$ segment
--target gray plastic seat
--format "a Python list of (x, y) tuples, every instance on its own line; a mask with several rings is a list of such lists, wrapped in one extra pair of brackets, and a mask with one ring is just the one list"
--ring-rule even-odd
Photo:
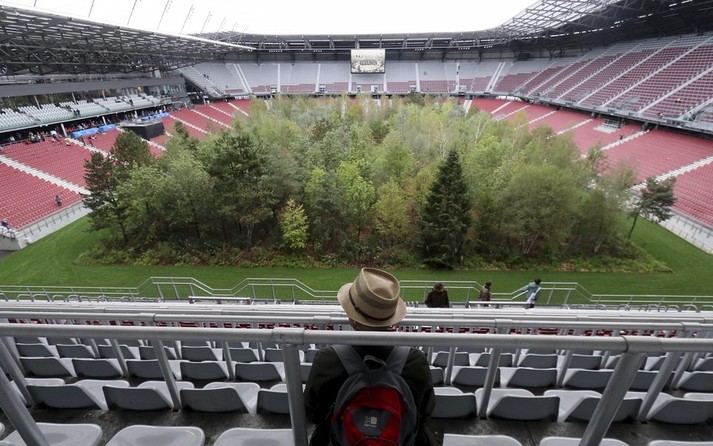
[[(120, 344), (119, 349), (126, 360), (131, 359), (137, 359), (139, 356), (138, 351), (138, 347), (131, 347), (126, 345)], [(109, 359), (116, 358), (114, 351), (110, 345), (97, 345), (101, 358), (105, 358)]]
[(284, 366), (282, 363), (270, 362), (261, 362), (241, 363), (235, 363), (235, 371), (236, 379), (253, 382), (258, 381), (284, 381)]
[(203, 446), (205, 439), (205, 434), (201, 428), (189, 426), (160, 426), (132, 425), (121, 430), (113, 436), (106, 446)]
[[(439, 367), (446, 367), (448, 364), (449, 352), (445, 351), (436, 352), (432, 361), (432, 365)], [(466, 366), (470, 365), (470, 354), (467, 352), (460, 352), (456, 351), (454, 354), (454, 365), (462, 366)]]
[(97, 378), (101, 379), (116, 378), (121, 377), (122, 373), (117, 359), (105, 359), (101, 358), (97, 359), (91, 358), (73, 358), (72, 363), (77, 377)]
[(713, 446), (713, 441), (685, 441), (663, 440), (655, 440), (649, 442), (647, 446)]
[[(581, 440), (580, 438), (556, 437), (545, 437), (540, 441), (539, 446), (578, 446)], [(599, 446), (629, 446), (628, 444), (620, 440), (608, 438), (604, 438), (599, 444)]]
[(253, 415), (256, 413), (258, 393), (260, 386), (255, 383), (229, 383), (231, 382), (219, 383), (208, 383), (205, 387), (199, 389), (193, 388), (185, 388), (180, 390), (181, 401), (184, 407), (195, 411), (204, 412), (229, 412), (248, 413)]
[[(601, 393), (593, 390), (567, 390), (553, 389), (543, 392), (547, 396), (558, 396), (560, 400), (558, 419), (559, 422), (572, 421), (590, 421), (595, 409), (601, 398)], [(636, 418), (642, 403), (642, 398), (630, 396), (624, 398), (612, 422), (622, 422), (627, 420)]]
[(27, 376), (46, 377), (76, 377), (71, 359), (67, 358), (43, 357), (21, 357), (20, 360)]
[(470, 392), (466, 393), (454, 387), (434, 387), (436, 404), (432, 414), (433, 418), (464, 418), (476, 415), (476, 399), (474, 394)]
[[(139, 359), (157, 359), (154, 348), (151, 346), (139, 346)], [(176, 360), (176, 354), (172, 347), (164, 346), (164, 350), (168, 359), (172, 360)]]
[(228, 378), (228, 374), (226, 364), (221, 361), (203, 361), (199, 362), (187, 361), (182, 361), (180, 364), (182, 379), (211, 380), (224, 380)]
[(437, 385), (444, 382), (444, 372), (443, 368), (434, 366), (430, 366), (431, 379), (432, 383), (432, 384)]
[(532, 354), (528, 354), (520, 357), (518, 367), (543, 368), (554, 368), (557, 366), (557, 362), (558, 356), (555, 354)]
[[(638, 370), (632, 383), (630, 388), (636, 390), (641, 390), (645, 391), (649, 389), (654, 380), (659, 373), (659, 371), (652, 371)], [(669, 386), (674, 374), (675, 373), (671, 372), (670, 376), (665, 385), (665, 388)]]
[(539, 368), (517, 367), (500, 367), (501, 374), (500, 377), (502, 387), (517, 387), (532, 388), (549, 387), (555, 384), (557, 375), (557, 368)]
[(573, 353), (569, 367), (570, 368), (587, 369), (592, 370), (599, 369), (601, 365), (601, 356), (594, 355), (574, 354)]
[(83, 408), (107, 410), (107, 405), (102, 390), (103, 385), (109, 385), (119, 387), (129, 387), (129, 382), (121, 380), (82, 380), (72, 384), (50, 385), (28, 385), (27, 387), (35, 403), (42, 404), (54, 408)]
[(210, 347), (206, 346), (182, 346), (181, 351), (182, 359), (190, 361), (214, 361), (222, 359), (222, 354), (220, 349), (214, 349)]
[(41, 343), (17, 343), (16, 346), (18, 353), (20, 357), (58, 357), (59, 355), (55, 347), (53, 346), (51, 347), (45, 344)]
[[(551, 418), (557, 420), (559, 407), (559, 397), (555, 396), (536, 396), (527, 390), (523, 389), (492, 389), (486, 412), (487, 416), (490, 417), (522, 421), (533, 421)], [(482, 404), (482, 398), (483, 388), (476, 390), (475, 394), (478, 405)]]
[(443, 446), (523, 446), (520, 442), (511, 437), (500, 435), (476, 435), (454, 434), (447, 434), (444, 435)]
[(601, 370), (579, 369), (568, 369), (565, 374), (563, 383), (564, 387), (568, 387), (582, 389), (602, 389), (606, 387), (614, 371), (609, 369)]
[[(474, 366), (462, 367), (454, 366), (453, 369), (452, 383), (471, 386), (482, 386), (484, 385), (488, 369), (487, 367)], [(496, 371), (496, 383), (499, 382), (500, 373), (498, 368)]]
[(91, 349), (87, 346), (83, 344), (57, 344), (56, 348), (60, 357), (67, 358), (95, 358), (95, 356)]
[(713, 372), (709, 371), (695, 371), (691, 372), (684, 372), (682, 377), (678, 384), (678, 389), (700, 392), (708, 392), (713, 391)]
[(232, 428), (222, 433), (215, 442), (213, 446), (289, 446), (294, 445), (294, 441), (293, 434), (291, 429), (266, 429), (244, 428)]
[(230, 348), (231, 360), (235, 362), (246, 362), (246, 363), (259, 361), (256, 350), (249, 348)]
[(713, 371), (713, 357), (705, 357), (707, 358), (702, 358), (696, 361), (696, 362), (693, 368), (694, 371)]
[[(491, 353), (471, 353), (470, 356), (470, 362), (472, 366), (488, 367), (490, 359)], [(512, 367), (513, 363), (514, 355), (511, 353), (504, 353), (500, 355), (498, 367)]]
[[(164, 379), (158, 360), (155, 359), (151, 360), (126, 360), (128, 370), (130, 375), (133, 376), (144, 379)], [(180, 370), (180, 365), (181, 361), (175, 361), (169, 360), (169, 365), (176, 379), (181, 379), (182, 377)]]
[(649, 421), (655, 421), (672, 424), (695, 424), (704, 423), (713, 416), (713, 400), (690, 398), (679, 398), (671, 396), (667, 394), (660, 394), (652, 406), (646, 418)]
[[(170, 410), (174, 409), (165, 381), (148, 381), (140, 384), (138, 387), (122, 387), (104, 386), (103, 390), (106, 402), (109, 409), (118, 408), (129, 410), (145, 411), (154, 410)], [(176, 382), (179, 391), (184, 388), (194, 388), (192, 383), (183, 381)]]
[[(102, 431), (101, 427), (95, 424), (66, 424), (46, 423), (40, 422), (36, 424), (51, 446), (95, 446), (99, 444), (102, 436)], [(6, 443), (18, 446), (26, 446), (26, 444), (17, 431), (15, 431), (7, 436), (4, 440)]]
[(258, 413), (263, 412), (278, 414), (290, 414), (288, 396), (286, 386), (285, 384), (280, 383), (273, 386), (269, 389), (261, 388), (258, 393), (257, 398), (257, 409)]

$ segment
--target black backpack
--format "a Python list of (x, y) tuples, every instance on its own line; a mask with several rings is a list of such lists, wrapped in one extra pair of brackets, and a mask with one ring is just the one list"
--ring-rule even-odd
[(331, 426), (330, 443), (336, 446), (356, 445), (365, 446), (399, 445), (408, 446), (414, 445), (417, 431), (417, 411), (411, 390), (400, 374), (410, 352), (410, 347), (398, 346), (393, 348), (386, 361), (368, 355), (363, 358), (350, 346), (338, 345), (333, 347), (341, 361), (349, 376), (337, 394)]

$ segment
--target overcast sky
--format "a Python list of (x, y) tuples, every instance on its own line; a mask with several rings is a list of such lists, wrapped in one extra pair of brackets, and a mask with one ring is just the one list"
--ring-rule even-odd
[(452, 0), (448, 1), (360, 0), (350, 2), (322, 0), (271, 0), (265, 1), (193, 0), (0, 0), (0, 4), (27, 6), (86, 18), (91, 12), (91, 18), (103, 22), (173, 33), (189, 33), (221, 31), (232, 31), (256, 34), (375, 34), (477, 31), (496, 27), (536, 2), (535, 0)]

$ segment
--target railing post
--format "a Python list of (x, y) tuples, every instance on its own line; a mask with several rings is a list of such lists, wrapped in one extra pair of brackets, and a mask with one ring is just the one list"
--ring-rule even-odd
[(623, 400), (635, 377), (641, 363), (645, 356), (645, 353), (635, 353), (625, 352), (622, 353), (615, 369), (592, 416), (591, 420), (588, 424), (582, 436), (579, 446), (599, 446), (611, 424)]
[(10, 339), (5, 337), (1, 339), (0, 346), (0, 367), (5, 370), (16, 384), (21, 394), (30, 405), (34, 402), (26, 387), (26, 381), (23, 372), (21, 364), (13, 355), (8, 345)]
[(129, 373), (127, 364), (118, 342), (115, 338), (111, 338), (110, 341), (111, 346), (118, 363), (121, 369), (123, 377), (129, 377)]
[(293, 344), (283, 344), (282, 346), (284, 363), (286, 375), (288, 398), (293, 436), (295, 446), (307, 446), (307, 439), (306, 418), (299, 357), (299, 349), (297, 345)]
[[(0, 364), (0, 407), (25, 442), (29, 446), (49, 446), (49, 443), (42, 433), (34, 420), (12, 387), (5, 373), (4, 364), (12, 364), (6, 345), (0, 341), (0, 354), (3, 360)], [(24, 387), (24, 379), (22, 379), (22, 383), (19, 387)], [(10, 366), (10, 371), (12, 375), (12, 366)], [(31, 397), (27, 401), (32, 402)]]
[(450, 385), (453, 371), (453, 367), (455, 359), (456, 347), (450, 347), (448, 354), (448, 359), (446, 368), (444, 376), (444, 382), (446, 385)]
[(645, 421), (648, 414), (656, 399), (671, 376), (672, 371), (680, 360), (681, 354), (677, 352), (669, 352), (666, 357), (659, 371), (655, 377), (644, 398), (639, 411), (638, 418), (641, 421)]
[(151, 340), (155, 353), (172, 401), (174, 410), (181, 410), (182, 405), (175, 378), (168, 362), (168, 359), (164, 347), (163, 341), (159, 340)]
[(482, 399), (477, 415), (484, 420), (487, 416), (487, 412), (489, 401), (497, 374), (499, 369), (499, 365), (502, 349), (500, 348), (491, 348), (489, 362), (485, 380), (483, 387)]
[(223, 358), (225, 362), (227, 367), (229, 379), (232, 381), (235, 380), (235, 368), (233, 364), (232, 357), (230, 351), (230, 345), (229, 341), (222, 341)]

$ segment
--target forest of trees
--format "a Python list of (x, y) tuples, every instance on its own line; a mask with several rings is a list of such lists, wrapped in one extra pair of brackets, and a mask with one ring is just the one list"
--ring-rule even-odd
[(568, 135), (557, 136), (546, 126), (529, 129), (524, 115), (509, 121), (497, 121), (473, 108), (467, 115), (454, 99), (410, 97), (396, 99), (278, 97), (268, 101), (253, 100), (248, 120), (200, 140), (192, 138), (178, 123), (164, 155), (154, 160), (149, 154), (147, 143), (131, 132), (120, 133), (110, 158), (96, 154), (85, 164), (87, 185), (92, 194), (85, 197), (93, 227), (106, 233), (104, 250), (98, 255), (115, 262), (128, 262), (235, 265), (279, 257), (326, 264), (423, 265), (449, 268), (495, 262), (511, 265), (529, 261), (556, 262), (591, 256), (629, 256), (625, 208), (635, 176), (630, 168), (606, 165), (604, 153), (595, 147), (583, 158)]

